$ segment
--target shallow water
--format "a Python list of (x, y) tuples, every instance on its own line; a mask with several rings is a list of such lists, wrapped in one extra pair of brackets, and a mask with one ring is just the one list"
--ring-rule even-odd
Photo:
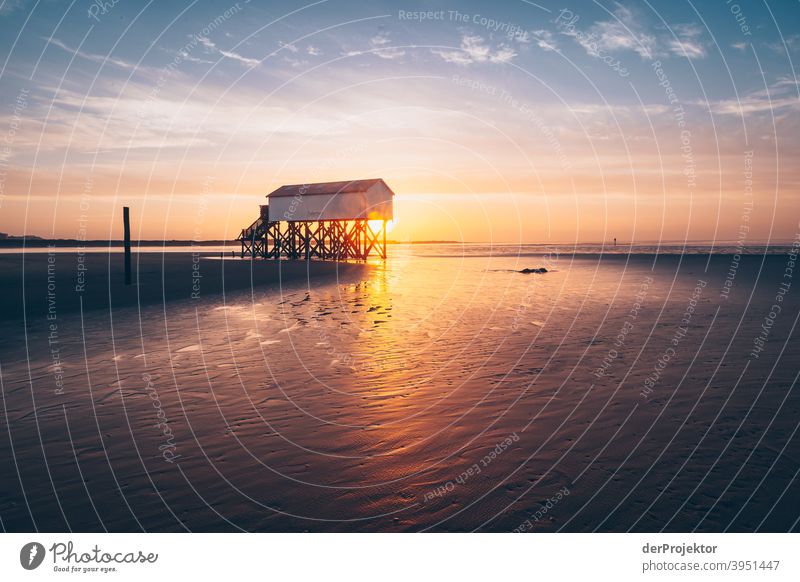
[[(786, 255), (754, 255), (737, 259), (730, 296), (722, 293), (734, 260), (729, 255), (667, 255), (566, 256), (546, 253), (470, 252), (420, 246), (398, 248), (362, 282), (237, 293), (196, 303), (177, 302), (158, 307), (58, 317), (54, 336), (46, 321), (9, 327), (0, 342), (3, 411), (1, 437), (0, 517), (5, 530), (216, 531), (391, 531), (446, 530), (525, 531), (796, 530), (800, 509), (797, 373), (798, 282), (784, 297), (762, 353), (750, 355), (786, 272)], [(547, 266), (547, 274), (519, 274), (516, 269)]]

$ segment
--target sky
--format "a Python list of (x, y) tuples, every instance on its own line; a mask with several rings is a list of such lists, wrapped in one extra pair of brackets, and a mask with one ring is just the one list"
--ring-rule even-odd
[(400, 240), (459, 240), (479, 242), (714, 241), (788, 241), (800, 233), (800, 100), (795, 67), (800, 60), (800, 5), (796, 2), (581, 1), (431, 2), (358, 2), (335, 0), (311, 2), (192, 2), (0, 0), (0, 232), (59, 238), (120, 238), (122, 206), (131, 206), (134, 236), (141, 239), (232, 239), (255, 219), (266, 194), (284, 184), (382, 177), (396, 193), (393, 238)]

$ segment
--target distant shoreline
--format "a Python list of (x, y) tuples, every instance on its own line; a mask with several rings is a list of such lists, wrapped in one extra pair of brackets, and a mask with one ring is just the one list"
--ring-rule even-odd
[[(0, 248), (16, 248), (23, 249), (27, 247), (37, 248), (56, 247), (86, 247), (96, 248), (100, 247), (121, 248), (125, 245), (123, 240), (88, 240), (66, 239), (18, 238), (0, 239)], [(206, 240), (202, 241), (186, 240), (140, 240), (131, 242), (132, 248), (141, 247), (148, 247), (197, 246), (223, 246), (240, 247), (240, 242), (236, 240)], [(474, 244), (447, 240), (401, 241), (388, 240), (386, 244)]]
[[(533, 247), (565, 247), (601, 246), (621, 250), (646, 246), (674, 247), (723, 246), (735, 246), (737, 241), (718, 240), (714, 241), (703, 240), (691, 241), (668, 240), (656, 241), (619, 241), (616, 245), (609, 241), (585, 241), (581, 242), (569, 241), (523, 242), (432, 240), (401, 241), (389, 239), (387, 245), (452, 245), (475, 246), (479, 245)], [(0, 249), (48, 248), (52, 246), (58, 248), (99, 248), (106, 247), (120, 250), (124, 245), (123, 240), (92, 240), (31, 238), (15, 236), (7, 238), (0, 238)], [(240, 247), (240, 241), (219, 239), (203, 241), (174, 239), (175, 240), (137, 240), (131, 241), (132, 248), (145, 247), (157, 247), (226, 246), (234, 250)], [(793, 246), (795, 239), (766, 241), (756, 240), (748, 241), (747, 248)]]
[[(121, 248), (125, 245), (123, 240), (88, 240), (64, 239), (16, 239), (0, 239), (0, 248), (21, 248), (31, 247), (40, 248), (52, 246), (59, 247), (90, 247), (95, 248), (100, 247)], [(223, 245), (240, 246), (238, 241), (215, 240), (205, 241), (170, 240), (166, 241), (156, 240), (131, 241), (131, 247), (150, 246), (190, 246), (195, 245), (200, 246)]]

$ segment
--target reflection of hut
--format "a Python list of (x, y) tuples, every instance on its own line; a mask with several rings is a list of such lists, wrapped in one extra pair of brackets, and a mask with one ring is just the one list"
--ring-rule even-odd
[(238, 239), (242, 245), (242, 257), (246, 254), (268, 258), (307, 258), (316, 257), (324, 259), (366, 259), (373, 250), (382, 258), (386, 258), (386, 225), (393, 216), (393, 192), (381, 178), (350, 181), (282, 186), (268, 195), (268, 205), (262, 205), (259, 218), (248, 227), (242, 230)]

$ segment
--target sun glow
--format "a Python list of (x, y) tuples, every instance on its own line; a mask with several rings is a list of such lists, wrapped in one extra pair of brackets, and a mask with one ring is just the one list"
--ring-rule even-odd
[[(380, 220), (368, 220), (367, 222), (368, 226), (373, 233), (379, 233), (381, 230), (384, 221)], [(389, 233), (393, 230), (394, 224), (394, 220), (387, 220), (386, 223), (386, 232)]]

